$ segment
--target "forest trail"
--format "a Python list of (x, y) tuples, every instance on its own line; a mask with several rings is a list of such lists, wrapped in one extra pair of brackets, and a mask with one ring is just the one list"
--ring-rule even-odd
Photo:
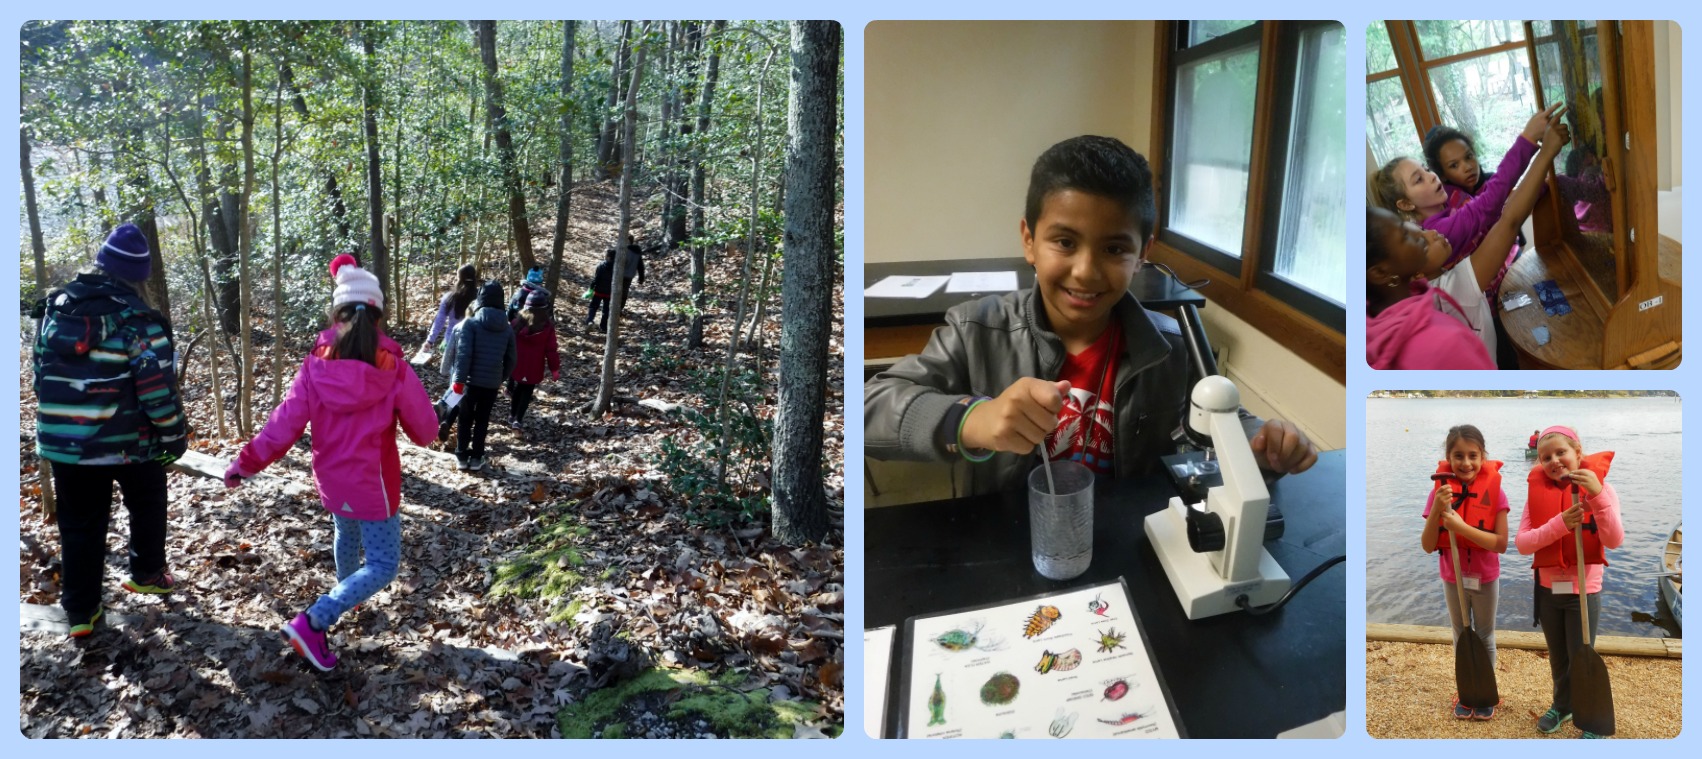
[[(118, 618), (84, 641), (72, 642), (52, 623), (58, 596), (57, 531), (43, 520), (31, 457), (22, 466), (20, 600), (27, 610), (21, 644), (21, 728), (31, 737), (559, 736), (558, 711), (635, 672), (631, 661), (733, 674), (749, 697), (803, 703), (813, 716), (801, 732), (843, 724), (843, 314), (836, 296), (823, 482), (836, 509), (826, 544), (799, 548), (774, 544), (765, 521), (713, 526), (689, 515), (654, 462), (661, 441), (691, 431), (678, 417), (627, 401), (601, 419), (587, 417), (605, 341), (584, 323), (582, 291), (613, 221), (596, 210), (606, 185), (575, 193), (574, 232), (557, 302), (563, 381), (542, 384), (523, 431), (508, 429), (506, 392), (492, 415), (490, 469), (458, 472), (448, 455), (403, 444), (404, 563), (396, 581), (332, 627), (331, 643), (342, 660), (335, 672), (320, 675), (288, 649), (277, 629), (334, 583), (331, 524), (315, 496), (298, 488), (312, 482), (306, 441), (267, 471), (277, 478), (231, 491), (207, 477), (171, 473), (167, 555), (181, 587), (168, 597), (143, 597), (122, 592), (127, 516), (115, 505), (107, 566), (107, 609)], [(724, 302), (710, 304), (703, 349), (684, 350), (686, 321), (669, 310), (689, 288), (689, 257), (681, 251), (646, 259), (647, 284), (636, 287), (625, 313), (615, 395), (703, 407), (684, 374), (723, 361), (732, 317)], [(197, 452), (226, 460), (239, 450), (234, 442), (211, 442), (211, 392), (204, 351), (183, 384), (190, 419), (203, 431)], [(515, 569), (572, 585), (537, 598), (491, 592), (498, 575)], [(409, 354), (421, 343), (441, 285), (411, 295), (414, 326), (391, 331)], [(655, 714), (634, 721), (659, 738), (718, 734), (713, 724)], [(771, 367), (778, 354), (779, 308), (765, 319), (760, 355), (739, 360)], [(712, 257), (710, 278), (737, 282), (741, 260)], [(433, 360), (419, 375), (434, 399), (447, 387)], [(290, 335), (285, 356), (298, 363), (312, 335)], [(267, 398), (274, 375), (262, 360), (256, 398)], [(32, 406), (26, 338), (21, 378), (26, 409)], [(33, 448), (33, 414), (23, 414), (22, 446)], [(772, 415), (773, 391), (768, 388), (758, 414)], [(677, 693), (648, 703), (664, 712)]]

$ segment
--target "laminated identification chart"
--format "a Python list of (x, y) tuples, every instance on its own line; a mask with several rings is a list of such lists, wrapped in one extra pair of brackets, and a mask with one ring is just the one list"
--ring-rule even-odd
[(1151, 661), (1121, 581), (999, 606), (911, 619), (908, 627), (904, 735), (914, 738), (1179, 738), (1176, 719)]

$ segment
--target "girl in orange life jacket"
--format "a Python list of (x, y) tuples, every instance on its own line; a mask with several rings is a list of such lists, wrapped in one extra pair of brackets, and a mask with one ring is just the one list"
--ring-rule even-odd
[[(1535, 602), (1537, 619), (1546, 640), (1553, 684), (1553, 705), (1537, 722), (1538, 731), (1552, 734), (1571, 717), (1570, 659), (1572, 651), (1594, 638), (1600, 606), (1599, 598), (1606, 561), (1603, 550), (1621, 546), (1624, 536), (1617, 495), (1605, 480), (1613, 457), (1612, 451), (1584, 455), (1578, 434), (1569, 427), (1555, 426), (1544, 429), (1539, 438), (1537, 466), (1528, 475), (1528, 498), (1515, 540), (1519, 554), (1535, 554), (1536, 583)], [(1578, 557), (1571, 531), (1582, 528), (1586, 587), (1582, 590), (1589, 606), (1590, 631), (1582, 631), (1579, 616), (1580, 589), (1576, 588)], [(1578, 488), (1582, 505), (1573, 506), (1573, 487)], [(1586, 732), (1582, 737), (1598, 737)]]
[[(1446, 460), (1438, 463), (1437, 474), (1453, 474), (1459, 479), (1437, 482), (1425, 509), (1421, 544), (1426, 553), (1440, 552), (1440, 572), (1455, 641), (1469, 632), (1483, 639), (1492, 665), (1495, 661), (1495, 616), (1498, 597), (1499, 557), (1507, 546), (1509, 501), (1501, 485), (1501, 461), (1486, 460), (1484, 435), (1472, 424), (1451, 427), (1445, 440)], [(1456, 697), (1452, 707), (1455, 718), (1489, 720), (1495, 716), (1496, 706), (1475, 709), (1461, 705)], [(1458, 545), (1467, 607), (1462, 609), (1455, 584), (1452, 557), (1447, 553)], [(1458, 508), (1453, 507), (1456, 495), (1466, 494)]]

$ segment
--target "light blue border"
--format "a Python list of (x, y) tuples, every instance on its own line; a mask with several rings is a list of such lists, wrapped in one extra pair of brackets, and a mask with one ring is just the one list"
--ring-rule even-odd
[[(46, 17), (111, 18), (462, 18), (471, 10), (499, 19), (585, 17), (834, 18), (845, 26), (846, 379), (847, 597), (846, 737), (826, 744), (736, 745), (714, 742), (635, 748), (644, 752), (685, 752), (708, 758), (803, 752), (848, 757), (874, 752), (914, 756), (1023, 756), (1084, 748), (1045, 745), (940, 745), (895, 741), (876, 746), (861, 734), (861, 655), (863, 544), (861, 432), (863, 187), (863, 28), (875, 19), (1150, 18), (1180, 12), (1203, 18), (1291, 17), (1336, 19), (1348, 28), (1350, 84), (1362, 69), (1365, 24), (1387, 17), (1585, 17), (1601, 15), (1674, 19), (1687, 28), (1699, 14), (1696, 6), (1674, 2), (1503, 4), (1433, 2), (1422, 6), (1331, 1), (1289, 6), (1266, 2), (1202, 0), (1184, 5), (1079, 0), (1069, 5), (1003, 2), (990, 3), (869, 0), (862, 2), (634, 2), (614, 4), (519, 2), (451, 3), (438, 0), (360, 2), (309, 0), (286, 4), (243, 5), (227, 2), (64, 2), (35, 4), (16, 0), (3, 11), (8, 20), (1, 62), (8, 82), (18, 82), (18, 28), (26, 19)], [(1371, 741), (1364, 733), (1363, 656), (1355, 641), (1363, 640), (1364, 512), (1351, 503), (1348, 512), (1348, 729), (1341, 741), (1282, 744), (1104, 744), (1084, 749), (1175, 756), (1183, 753), (1249, 751), (1281, 757), (1358, 756), (1433, 756), (1438, 750), (1562, 754), (1592, 752), (1629, 756), (1632, 752), (1697, 750), (1696, 730), (1687, 730), (1673, 747), (1640, 743), (1543, 744), (1515, 741), (1480, 747), (1457, 742)], [(1363, 450), (1364, 398), (1370, 390), (1388, 388), (1497, 389), (1527, 388), (1668, 389), (1688, 394), (1702, 363), (1694, 358), (1672, 373), (1373, 373), (1363, 365), (1363, 328), (1349, 318), (1346, 437), (1350, 451)], [(214, 741), (183, 744), (25, 743), (18, 732), (8, 731), (4, 743), (16, 751), (78, 756), (116, 750), (136, 757), (223, 756), (234, 750), (268, 756), (291, 756), (305, 748), (286, 741), (254, 741), (235, 746)], [(16, 615), (7, 603), (0, 692), (18, 692)], [(522, 756), (554, 756), (564, 750), (633, 751), (629, 746), (563, 746), (538, 740), (501, 749)], [(7, 157), (17, 141), (18, 88), (0, 88), (0, 107), (10, 116), (3, 138)], [(1364, 88), (1349, 86), (1348, 126), (1350, 136), (1364, 133)], [(465, 748), (441, 742), (417, 742), (397, 749), (421, 756), (458, 756)], [(17, 240), (22, 193), (7, 192), (1, 200), (6, 225)], [(1686, 492), (1702, 492), (1701, 453), (1686, 452)], [(1348, 494), (1365, 493), (1363, 458), (1350, 454)], [(1698, 98), (1687, 92), (1683, 103), (1685, 135), (1697, 133)], [(1702, 179), (1702, 153), (1693, 146), (1684, 163), (1685, 174)], [(8, 307), (0, 310), (6, 336), (18, 334), (18, 315)], [(6, 461), (18, 460), (17, 437), (0, 435)], [(18, 366), (17, 341), (4, 339), (4, 366)], [(365, 746), (342, 745), (307, 749), (341, 755), (365, 750)], [(1697, 56), (1684, 57), (1684, 77), (1695, 90)], [(0, 403), (18, 403), (18, 385), (4, 382)], [(1363, 198), (1363, 183), (1350, 171), (1347, 198)], [(1357, 214), (1349, 213), (1348, 240), (1357, 240), (1363, 229)], [(17, 699), (4, 698), (8, 725), (16, 725)], [(1346, 166), (1360, 166), (1361, 157), (1350, 138)], [(16, 565), (3, 561), (9, 588), (17, 584)], [(1686, 218), (1698, 218), (1694, 192), (1683, 208)], [(1692, 265), (1684, 278), (1692, 290), (1702, 265)], [(16, 302), (16, 282), (6, 278), (6, 303)], [(1695, 333), (1693, 307), (1685, 316), (1685, 332)], [(17, 522), (6, 520), (6, 537), (17, 538)], [(1685, 704), (1685, 723), (1696, 718), (1696, 707)], [(16, 484), (16, 469), (7, 466), (3, 477)], [(16, 251), (6, 259), (16, 272)]]

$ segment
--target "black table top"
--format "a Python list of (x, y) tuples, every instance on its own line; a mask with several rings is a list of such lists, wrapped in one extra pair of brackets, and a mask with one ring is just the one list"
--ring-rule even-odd
[[(1101, 480), (1096, 489), (1094, 558), (1088, 573), (1066, 583), (1044, 579), (1031, 566), (1025, 491), (868, 510), (865, 514), (865, 626), (902, 625), (905, 619), (1126, 578), (1132, 601), (1189, 737), (1269, 737), (1346, 708), (1345, 565), (1327, 570), (1294, 596), (1281, 610), (1262, 616), (1235, 613), (1188, 621), (1144, 532), (1144, 517), (1165, 507), (1172, 492), (1163, 474), (1134, 480)], [(1325, 452), (1310, 471), (1278, 481), (1271, 492), (1287, 523), (1283, 537), (1265, 546), (1294, 581), (1327, 559), (1345, 553), (1345, 452)], [(888, 702), (895, 705), (901, 656), (896, 651)], [(891, 734), (898, 715), (889, 707), (887, 733)]]
[[(895, 298), (864, 298), (864, 319), (866, 327), (877, 328), (944, 323), (944, 313), (953, 306), (979, 298), (990, 293), (946, 293), (943, 285), (935, 294), (923, 299)], [(947, 275), (958, 272), (1016, 271), (1019, 289), (1034, 286), (1035, 272), (1021, 257), (954, 260), (937, 260), (866, 264), (865, 269), (865, 286), (871, 286), (889, 276), (914, 276)], [(1168, 310), (1187, 305), (1203, 308), (1206, 303), (1204, 296), (1186, 287), (1157, 267), (1146, 265), (1136, 274), (1129, 290), (1145, 307), (1155, 310)]]

